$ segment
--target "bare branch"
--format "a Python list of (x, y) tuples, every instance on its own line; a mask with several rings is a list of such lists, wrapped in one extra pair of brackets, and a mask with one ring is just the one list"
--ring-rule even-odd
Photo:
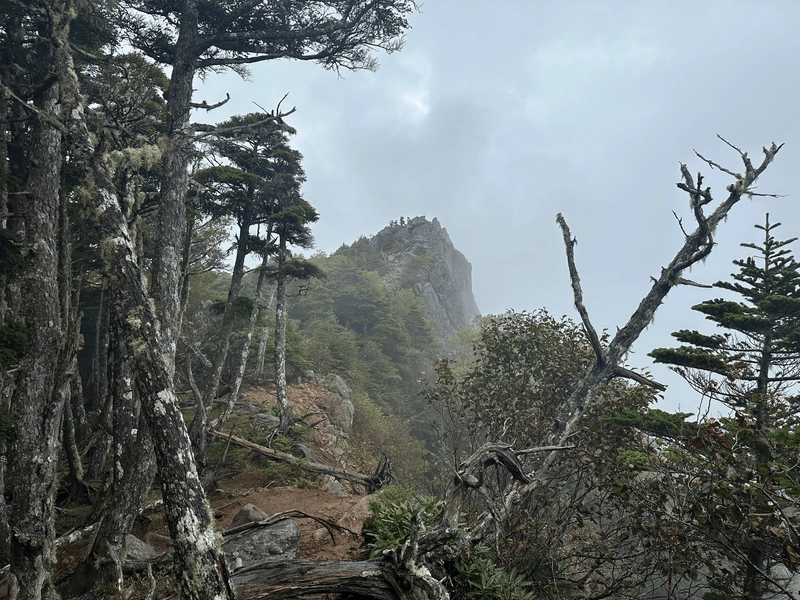
[(190, 107), (197, 109), (203, 109), (209, 111), (220, 107), (227, 103), (230, 99), (230, 94), (226, 92), (226, 98), (223, 100), (217, 103), (209, 105), (205, 100), (200, 103), (190, 103)]
[(513, 452), (518, 456), (535, 453), (541, 452), (545, 452), (565, 450), (569, 450), (574, 449), (575, 446), (571, 445), (566, 446), (543, 446), (516, 451)]
[(660, 391), (665, 391), (668, 387), (665, 385), (650, 379), (641, 374), (621, 366), (616, 367), (616, 375), (625, 378), (630, 379), (642, 384)]
[(270, 114), (265, 118), (259, 121), (245, 125), (222, 128), (218, 128), (212, 125), (198, 124), (193, 125), (193, 128), (201, 133), (195, 136), (198, 140), (213, 136), (244, 131), (272, 121), (277, 121), (296, 112), (296, 107), (293, 107), (292, 109), (284, 113)]
[(683, 226), (682, 218), (678, 217), (677, 213), (673, 210), (672, 212), (674, 216), (678, 222), (680, 228), (685, 237), (689, 237), (686, 231)]
[(574, 246), (576, 242), (572, 237), (568, 225), (560, 212), (556, 219), (562, 230), (568, 262), (568, 266), (573, 290), (575, 306), (580, 315), (588, 338), (595, 353), (598, 365), (602, 366), (605, 362), (605, 355), (598, 336), (591, 322), (587, 311), (583, 302), (582, 293), (579, 276), (574, 261)]
[(708, 164), (712, 169), (715, 168), (737, 179), (742, 179), (742, 175), (727, 169), (701, 155), (698, 151), (694, 150), (696, 156)]
[(679, 276), (676, 282), (679, 285), (685, 285), (709, 289), (713, 289), (713, 286), (708, 284), (702, 284)]

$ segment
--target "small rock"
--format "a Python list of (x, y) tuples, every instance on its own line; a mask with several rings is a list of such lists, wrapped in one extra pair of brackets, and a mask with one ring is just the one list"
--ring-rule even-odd
[(254, 416), (254, 420), (259, 423), (263, 425), (276, 425), (280, 423), (279, 417), (270, 414), (264, 413), (256, 413)]
[(243, 524), (263, 521), (269, 517), (259, 508), (252, 504), (247, 504), (235, 515), (231, 523), (231, 527), (236, 527)]
[(342, 485), (337, 479), (332, 476), (326, 476), (325, 478), (324, 489), (332, 493), (342, 497), (349, 495)]
[(127, 534), (125, 540), (125, 547), (127, 560), (134, 561), (144, 561), (155, 556), (156, 552), (154, 548), (131, 534)]
[(292, 443), (292, 454), (299, 457), (310, 461), (312, 458), (312, 453), (310, 449), (305, 445), (301, 443)]

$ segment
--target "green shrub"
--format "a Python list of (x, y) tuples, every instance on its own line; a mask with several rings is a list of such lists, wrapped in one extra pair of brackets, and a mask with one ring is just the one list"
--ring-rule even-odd
[(371, 540), (368, 544), (371, 559), (378, 555), (383, 551), (399, 547), (410, 535), (412, 519), (418, 515), (424, 525), (430, 525), (442, 510), (444, 503), (432, 498), (426, 498), (420, 501), (413, 499), (413, 491), (396, 486), (390, 486), (379, 492), (376, 498), (368, 504), (373, 517), (372, 523), (365, 528), (365, 535)]
[(243, 435), (244, 439), (256, 444), (263, 446), (267, 446), (269, 441), (266, 433), (260, 428), (255, 426), (251, 426), (243, 431)]
[(476, 546), (465, 553), (458, 559), (455, 566), (459, 576), (462, 595), (466, 598), (477, 598), (491, 600), (535, 600), (533, 592), (527, 589), (532, 585), (514, 570), (504, 570), (495, 564), (491, 557), (489, 549), (483, 546)]
[(304, 469), (308, 462), (302, 459), (298, 459), (289, 463), (270, 461), (261, 469), (266, 477), (266, 484), (273, 484), (283, 486), (289, 486), (304, 489), (312, 489), (319, 486), (316, 480), (308, 478)]

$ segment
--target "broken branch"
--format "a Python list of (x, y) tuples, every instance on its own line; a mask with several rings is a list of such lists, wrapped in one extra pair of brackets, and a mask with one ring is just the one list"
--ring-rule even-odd
[(581, 317), (587, 336), (594, 351), (598, 365), (602, 366), (605, 362), (605, 355), (598, 336), (589, 318), (588, 312), (583, 302), (581, 285), (574, 259), (574, 247), (575, 243), (572, 237), (568, 225), (560, 212), (556, 219), (561, 228), (564, 240), (568, 263), (569, 270), (574, 296), (574, 300), (575, 306)]

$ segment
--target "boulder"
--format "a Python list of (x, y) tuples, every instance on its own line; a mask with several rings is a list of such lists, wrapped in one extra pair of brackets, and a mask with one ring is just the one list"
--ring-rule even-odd
[(226, 560), (231, 571), (240, 569), (260, 562), (292, 560), (298, 556), (299, 550), (300, 529), (293, 520), (288, 519), (272, 525), (259, 527), (236, 535), (224, 542), (223, 547)]

